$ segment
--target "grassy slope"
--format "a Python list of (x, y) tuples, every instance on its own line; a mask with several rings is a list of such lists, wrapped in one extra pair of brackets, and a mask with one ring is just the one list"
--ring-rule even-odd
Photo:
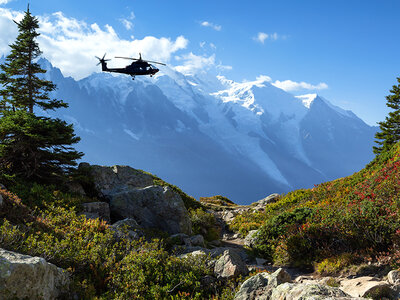
[(231, 227), (245, 235), (250, 230), (260, 228), (256, 249), (266, 257), (278, 263), (283, 263), (295, 265), (311, 265), (329, 258), (342, 256), (351, 253), (353, 257), (378, 259), (386, 253), (392, 254), (391, 263), (396, 266), (400, 263), (398, 245), (400, 245), (400, 169), (400, 143), (389, 152), (383, 154), (359, 172), (347, 177), (318, 185), (312, 189), (294, 191), (282, 196), (277, 202), (267, 206), (265, 212), (242, 215), (237, 217)]

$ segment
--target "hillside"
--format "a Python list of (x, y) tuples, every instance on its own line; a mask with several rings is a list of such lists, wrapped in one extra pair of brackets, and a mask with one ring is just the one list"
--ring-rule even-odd
[(281, 196), (279, 200), (274, 203), (268, 204), (263, 212), (249, 213), (237, 216), (231, 225), (232, 229), (240, 232), (244, 235), (251, 230), (258, 229), (254, 248), (265, 257), (277, 264), (284, 264), (298, 266), (313, 266), (322, 271), (332, 268), (335, 272), (353, 263), (373, 261), (384, 261), (395, 267), (400, 266), (399, 254), (400, 222), (399, 184), (400, 176), (400, 144), (397, 144), (389, 153), (385, 153), (378, 157), (365, 168), (353, 175), (318, 185), (311, 189), (298, 190)]

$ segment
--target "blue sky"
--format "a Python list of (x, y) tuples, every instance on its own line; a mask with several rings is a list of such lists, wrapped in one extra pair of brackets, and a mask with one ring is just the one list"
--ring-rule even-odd
[[(134, 55), (141, 50), (146, 58), (165, 61), (172, 66), (184, 66), (180, 70), (212, 69), (235, 81), (252, 80), (261, 75), (268, 75), (274, 83), (296, 95), (316, 92), (342, 108), (350, 109), (371, 125), (384, 119), (388, 111), (385, 105), (385, 97), (400, 74), (400, 24), (398, 14), (400, 10), (400, 0), (370, 1), (366, 0), (328, 1), (295, 0), (287, 1), (219, 1), (158, 0), (146, 1), (141, 0), (87, 1), (31, 0), (31, 11), (44, 22), (41, 45), (45, 55), (66, 74), (78, 78), (96, 70), (94, 56), (106, 52), (112, 55)], [(0, 0), (0, 54), (6, 54), (6, 44), (12, 42), (13, 32), (8, 26), (14, 26), (3, 19), (8, 13), (18, 19), (17, 12), (26, 9), (27, 0)]]

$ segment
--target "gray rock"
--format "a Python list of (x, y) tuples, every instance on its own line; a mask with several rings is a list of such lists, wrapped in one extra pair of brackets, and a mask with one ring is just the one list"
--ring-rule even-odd
[(388, 278), (388, 282), (393, 285), (397, 285), (400, 284), (400, 271), (398, 270), (393, 270), (389, 272), (387, 276)]
[(118, 165), (110, 167), (102, 166), (92, 165), (90, 169), (91, 174), (93, 178), (95, 186), (102, 194), (107, 195), (124, 190), (135, 188), (142, 188), (153, 185), (153, 176), (152, 176), (141, 171), (135, 169), (128, 166), (118, 166)]
[(153, 228), (168, 232), (170, 234), (180, 233), (191, 234), (191, 222), (187, 211), (179, 194), (169, 187), (153, 186), (153, 176), (126, 166), (116, 166), (110, 167), (92, 166), (91, 171), (94, 181), (96, 187), (101, 194), (110, 200), (110, 204), (111, 214), (117, 218), (134, 218), (142, 228)]
[(251, 248), (254, 247), (257, 238), (257, 234), (258, 230), (251, 230), (245, 238), (244, 243), (244, 245)]
[(117, 223), (112, 224), (110, 228), (115, 232), (115, 237), (118, 239), (127, 238), (133, 240), (134, 240), (138, 239), (144, 235), (142, 231), (140, 230), (141, 228), (135, 220), (131, 218), (126, 218), (126, 219), (115, 222)]
[(192, 246), (196, 246), (205, 247), (204, 238), (202, 235), (197, 235), (190, 237), (190, 242)]
[(273, 203), (277, 201), (281, 195), (274, 193), (254, 203), (253, 205), (256, 206), (264, 208), (267, 204)]
[(99, 218), (105, 221), (110, 222), (110, 208), (108, 203), (104, 202), (91, 202), (89, 203), (84, 203), (82, 204), (83, 210), (82, 214), (86, 216), (86, 218), (92, 219), (96, 219)]
[(260, 273), (251, 277), (244, 282), (241, 286), (239, 290), (236, 294), (234, 300), (247, 300), (270, 299), (268, 298), (271, 294), (273, 289), (282, 284), (287, 282), (291, 282), (291, 278), (289, 274), (281, 268), (271, 274), (266, 272)]
[(290, 300), (295, 300), (299, 299), (304, 300), (311, 300), (334, 299), (355, 299), (350, 296), (338, 288), (323, 285), (314, 283), (309, 284), (303, 283), (286, 283), (279, 285), (273, 289), (269, 300), (277, 300), (281, 299)]
[(86, 196), (84, 189), (80, 183), (73, 181), (69, 182), (66, 185), (70, 193), (72, 193), (77, 194), (82, 196)]
[(0, 189), (6, 190), (6, 188), (1, 182), (0, 185)]
[(3, 197), (0, 193), (0, 208), (2, 206), (4, 202)]
[(8, 299), (56, 299), (67, 291), (70, 281), (69, 274), (64, 270), (54, 265), (39, 257), (33, 257), (13, 252), (0, 249), (0, 291), (1, 299), (7, 300)]
[(240, 275), (248, 275), (249, 271), (246, 265), (241, 258), (235, 251), (229, 250), (225, 250), (222, 256), (215, 262), (214, 272), (218, 278), (231, 278), (236, 277)]

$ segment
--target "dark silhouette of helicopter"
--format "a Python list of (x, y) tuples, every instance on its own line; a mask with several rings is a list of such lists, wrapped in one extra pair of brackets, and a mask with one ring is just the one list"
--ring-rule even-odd
[(158, 62), (153, 61), (149, 61), (143, 60), (139, 52), (139, 58), (121, 57), (114, 57), (119, 58), (133, 60), (131, 64), (123, 68), (107, 68), (107, 61), (110, 61), (110, 59), (105, 59), (106, 53), (102, 58), (96, 57), (100, 62), (96, 65), (102, 64), (102, 71), (107, 72), (112, 72), (126, 74), (132, 76), (132, 79), (134, 79), (136, 75), (150, 75), (150, 78), (160, 70), (149, 63), (161, 64), (165, 66), (166, 64)]

